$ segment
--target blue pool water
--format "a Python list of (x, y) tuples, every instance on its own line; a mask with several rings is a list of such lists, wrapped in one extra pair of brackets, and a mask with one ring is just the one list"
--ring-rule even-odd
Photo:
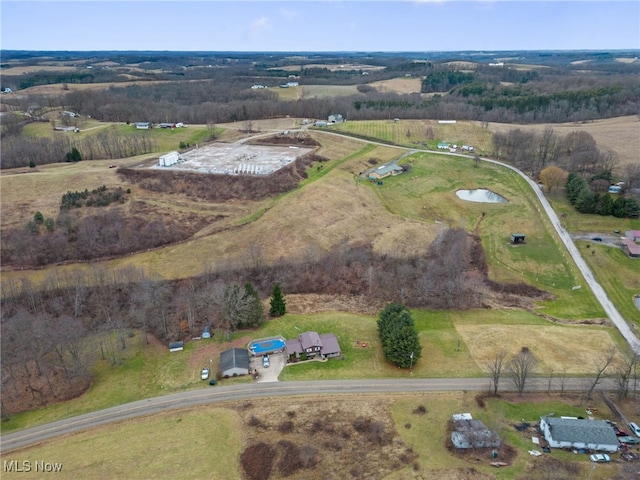
[(255, 355), (259, 355), (276, 351), (284, 349), (286, 345), (285, 341), (281, 339), (270, 339), (251, 343), (250, 348)]

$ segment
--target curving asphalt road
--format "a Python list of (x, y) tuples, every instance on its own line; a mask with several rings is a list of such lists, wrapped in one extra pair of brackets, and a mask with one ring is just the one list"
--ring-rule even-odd
[[(239, 385), (184, 392), (134, 402), (12, 433), (0, 437), (0, 453), (6, 452), (42, 442), (49, 439), (110, 423), (170, 410), (198, 405), (255, 398), (291, 395), (314, 395), (419, 392), (472, 390), (479, 391), (490, 388), (487, 378), (462, 378), (457, 379), (356, 380), (303, 382), (283, 382)], [(634, 350), (640, 354), (640, 341), (617, 310), (595, 278), (537, 184), (517, 168), (492, 159), (483, 158), (481, 160), (511, 169), (525, 179), (535, 192), (552, 224), (596, 297), (611, 320)], [(546, 391), (549, 387), (547, 379), (537, 378), (530, 381), (527, 390)], [(585, 379), (568, 379), (564, 388), (568, 390), (581, 390), (584, 386)], [(398, 147), (409, 150), (468, 158), (474, 158), (466, 155)], [(603, 380), (602, 385), (606, 388), (612, 388), (609, 380)], [(322, 132), (343, 136), (333, 132)], [(375, 142), (360, 140), (367, 143)]]
[[(635, 353), (640, 354), (640, 341), (635, 333), (610, 300), (602, 287), (596, 279), (575, 245), (570, 235), (563, 227), (558, 217), (540, 188), (533, 180), (520, 170), (508, 164), (481, 156), (482, 161), (495, 164), (510, 169), (526, 180), (538, 198), (549, 219), (590, 288), (614, 325), (620, 332)], [(411, 151), (465, 158), (475, 158), (470, 155), (419, 149), (394, 145), (394, 147)], [(321, 132), (350, 138), (367, 143), (389, 146), (389, 144), (365, 140), (334, 132)]]
[[(210, 388), (177, 393), (138, 401), (7, 434), (0, 437), (0, 453), (4, 454), (10, 451), (37, 444), (50, 439), (107, 424), (177, 409), (222, 402), (294, 395), (324, 397), (329, 395), (346, 394), (351, 395), (405, 393), (419, 393), (445, 391), (488, 391), (490, 387), (489, 378), (444, 378), (437, 379), (344, 380), (256, 383)], [(527, 381), (527, 391), (547, 391), (549, 387), (549, 380), (544, 378), (533, 378)], [(571, 378), (566, 380), (563, 391), (575, 391), (584, 390), (585, 379)], [(608, 390), (613, 387), (612, 383), (605, 379), (599, 384)], [(561, 390), (559, 385), (552, 385), (551, 391)], [(500, 388), (503, 393), (510, 390), (507, 388)], [(505, 378), (500, 384), (508, 383)]]

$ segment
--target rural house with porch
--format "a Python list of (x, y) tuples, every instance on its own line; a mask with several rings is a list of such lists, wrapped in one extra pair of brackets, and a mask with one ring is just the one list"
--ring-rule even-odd
[(320, 335), (316, 332), (310, 331), (299, 334), (297, 339), (286, 340), (286, 351), (288, 359), (293, 360), (297, 360), (304, 356), (307, 358), (314, 358), (319, 356), (324, 359), (341, 356), (341, 351), (337, 340), (334, 334), (324, 334)]

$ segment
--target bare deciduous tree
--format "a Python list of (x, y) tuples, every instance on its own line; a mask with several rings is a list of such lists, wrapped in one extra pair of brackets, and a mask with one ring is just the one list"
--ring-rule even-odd
[(621, 400), (628, 397), (629, 391), (629, 385), (637, 366), (640, 361), (640, 356), (636, 353), (628, 353), (623, 355), (616, 366), (613, 376), (616, 388), (617, 399)]
[(606, 369), (611, 365), (615, 358), (617, 349), (613, 346), (612, 346), (601, 356), (599, 360), (596, 360), (595, 366), (596, 372), (594, 379), (590, 383), (588, 388), (585, 393), (585, 399), (590, 400), (593, 392), (597, 385), (599, 384)]
[(531, 375), (534, 372), (538, 362), (536, 358), (527, 347), (523, 347), (519, 353), (512, 357), (506, 366), (506, 372), (511, 379), (519, 394), (522, 394), (526, 386), (526, 382)]
[(493, 395), (497, 397), (497, 393), (499, 385), (499, 381), (501, 377), (506, 358), (507, 358), (507, 350), (501, 350), (488, 362), (487, 366), (489, 370), (491, 377), (491, 381), (493, 385)]

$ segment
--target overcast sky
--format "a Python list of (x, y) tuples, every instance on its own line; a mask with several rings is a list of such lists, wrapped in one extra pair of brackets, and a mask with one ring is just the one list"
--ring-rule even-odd
[(442, 0), (405, 1), (395, 0), (367, 1), (358, 0), (342, 1), (221, 1), (211, 0), (189, 1), (174, 0), (118, 1), (1, 1), (1, 48), (26, 50), (120, 50), (253, 51), (410, 51), (507, 50), (640, 49), (640, 0), (604, 1), (518, 1), (464, 1)]

